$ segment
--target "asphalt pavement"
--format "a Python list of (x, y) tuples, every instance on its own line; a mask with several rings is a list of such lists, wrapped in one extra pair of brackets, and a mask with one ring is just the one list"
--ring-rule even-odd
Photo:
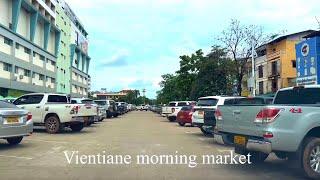
[(294, 166), (287, 161), (278, 159), (271, 155), (264, 164), (233, 164), (207, 163), (203, 163), (203, 155), (214, 157), (230, 154), (232, 148), (214, 143), (213, 138), (204, 136), (197, 127), (181, 127), (176, 123), (171, 123), (165, 118), (151, 112), (142, 112), (134, 111), (117, 118), (106, 119), (89, 127), (78, 133), (74, 133), (68, 130), (60, 134), (49, 135), (41, 128), (35, 130), (32, 136), (24, 138), (22, 143), (17, 146), (8, 146), (5, 141), (0, 141), (0, 179), (123, 179), (260, 179), (300, 179), (304, 177)]

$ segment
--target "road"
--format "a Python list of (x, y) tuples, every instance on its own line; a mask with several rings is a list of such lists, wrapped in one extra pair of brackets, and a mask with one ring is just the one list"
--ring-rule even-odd
[[(61, 134), (50, 135), (41, 129), (37, 129), (32, 136), (25, 138), (21, 144), (15, 147), (9, 146), (3, 141), (0, 142), (0, 175), (1, 179), (259, 179), (300, 179), (304, 177), (291, 165), (286, 161), (276, 159), (274, 156), (270, 156), (266, 162), (260, 165), (240, 165), (204, 164), (198, 163), (196, 167), (191, 168), (186, 164), (174, 165), (166, 163), (161, 164), (157, 163), (147, 165), (137, 164), (136, 155), (185, 155), (188, 157), (195, 154), (197, 158), (203, 155), (222, 155), (229, 152), (230, 147), (214, 144), (212, 137), (204, 137), (198, 128), (192, 127), (181, 127), (152, 112), (131, 112), (121, 117), (113, 119), (106, 119), (102, 122), (98, 123), (86, 128), (81, 133), (74, 133), (67, 131)], [(117, 155), (127, 155), (132, 158), (130, 164), (110, 164), (111, 160), (107, 163), (92, 165), (94, 164), (76, 164), (73, 158), (70, 165), (67, 159), (70, 158), (72, 151), (78, 151), (78, 155), (95, 155), (100, 153), (110, 157)]]

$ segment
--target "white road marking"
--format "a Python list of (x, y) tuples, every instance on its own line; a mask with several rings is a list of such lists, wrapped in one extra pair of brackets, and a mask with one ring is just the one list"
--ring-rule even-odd
[(50, 143), (61, 143), (65, 144), (69, 142), (61, 141), (54, 141), (48, 140), (50, 141), (46, 140), (39, 140), (33, 139), (29, 139), (24, 141), (36, 141)]
[(34, 158), (29, 157), (25, 157), (15, 156), (1, 155), (0, 156), (0, 157), (11, 158), (24, 159), (28, 160), (32, 160)]

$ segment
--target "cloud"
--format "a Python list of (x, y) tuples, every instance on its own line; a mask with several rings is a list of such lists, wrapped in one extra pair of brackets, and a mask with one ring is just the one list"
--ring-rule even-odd
[(111, 57), (111, 60), (106, 62), (102, 62), (99, 67), (101, 68), (112, 67), (120, 67), (127, 66), (128, 64), (127, 57), (128, 59), (129, 55), (128, 51), (124, 50), (122, 51), (120, 51), (115, 54)]

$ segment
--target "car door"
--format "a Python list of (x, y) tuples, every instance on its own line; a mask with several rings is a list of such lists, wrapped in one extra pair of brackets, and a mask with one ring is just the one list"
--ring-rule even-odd
[(34, 94), (36, 95), (26, 95), (21, 97), (14, 101), (15, 106), (16, 105), (20, 108), (28, 110), (32, 114), (32, 118), (34, 123), (43, 123), (43, 110), (41, 106), (41, 102), (43, 99), (44, 95), (38, 94)]

